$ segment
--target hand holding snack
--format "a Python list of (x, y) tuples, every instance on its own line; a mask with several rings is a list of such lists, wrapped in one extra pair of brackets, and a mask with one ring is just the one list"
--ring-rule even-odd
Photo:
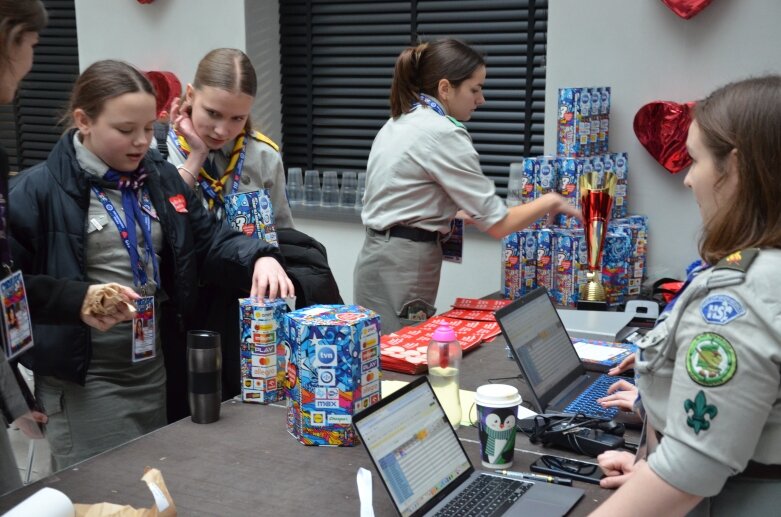
[(88, 289), (82, 305), (81, 314), (82, 321), (92, 327), (105, 332), (119, 322), (132, 320), (135, 312), (133, 301), (141, 297), (130, 288), (115, 283), (91, 285)]

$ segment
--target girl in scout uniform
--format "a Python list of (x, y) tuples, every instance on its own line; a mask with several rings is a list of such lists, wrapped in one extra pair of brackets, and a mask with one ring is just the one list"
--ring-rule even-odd
[(173, 101), (171, 109), (172, 126), (168, 134), (168, 160), (176, 166), (186, 184), (194, 188), (209, 210), (222, 217), (223, 195), (262, 189), (269, 189), (277, 228), (293, 228), (293, 220), (285, 192), (284, 169), (278, 146), (269, 138), (252, 128), (250, 114), (257, 90), (257, 81), (254, 68), (247, 55), (237, 49), (221, 48), (210, 51), (199, 63), (193, 83), (187, 85), (183, 99)]
[[(12, 205), (26, 208), (11, 213), (11, 248), (16, 262), (24, 272), (86, 282), (113, 282), (134, 286), (141, 296), (136, 302), (137, 318), (144, 319), (144, 339), (135, 339), (131, 322), (121, 323), (105, 332), (92, 332), (86, 325), (34, 325), (35, 344), (30, 353), (37, 397), (49, 417), (47, 433), (56, 469), (60, 469), (166, 424), (166, 374), (162, 353), (161, 328), (175, 326), (194, 328), (195, 286), (199, 277), (249, 288), (253, 294), (276, 296), (293, 290), (275, 247), (232, 231), (213, 218), (180, 179), (176, 169), (148, 148), (155, 119), (155, 96), (151, 85), (141, 73), (125, 63), (110, 60), (94, 63), (76, 80), (68, 111), (75, 126), (66, 132), (52, 150), (46, 161), (22, 173), (9, 198)], [(166, 341), (166, 366), (181, 370), (185, 351), (174, 341)]]
[(693, 191), (704, 225), (699, 251), (705, 263), (654, 329), (638, 344), (640, 351), (635, 364), (638, 390), (646, 416), (647, 455), (637, 463), (625, 453), (612, 453), (599, 459), (608, 476), (620, 478), (621, 488), (594, 513), (598, 515), (776, 515), (781, 491), (781, 311), (779, 269), (781, 265), (781, 128), (781, 76), (769, 76), (728, 84), (696, 105), (686, 144), (693, 161), (684, 183)]
[(381, 314), (383, 333), (393, 332), (409, 322), (410, 317), (424, 319), (433, 314), (440, 276), (442, 253), (439, 242), (449, 231), (451, 222), (459, 210), (481, 230), (497, 239), (527, 226), (545, 214), (559, 212), (578, 217), (578, 213), (558, 194), (548, 194), (526, 205), (508, 208), (496, 194), (493, 182), (484, 176), (469, 134), (462, 123), (470, 119), (473, 111), (485, 102), (483, 95), (486, 67), (483, 58), (474, 50), (459, 40), (445, 39), (405, 49), (397, 58), (390, 95), (391, 117), (376, 136), (369, 154), (362, 220), (366, 230), (365, 240), (354, 270), (354, 301)]
[[(183, 99), (173, 101), (171, 109), (171, 127), (168, 133), (168, 160), (177, 167), (183, 181), (192, 188), (207, 208), (220, 219), (224, 218), (223, 201), (225, 195), (267, 188), (270, 194), (275, 226), (279, 228), (294, 228), (293, 220), (285, 191), (284, 169), (278, 147), (272, 140), (252, 128), (250, 114), (257, 90), (257, 80), (254, 67), (246, 54), (237, 49), (221, 48), (210, 51), (199, 63), (193, 82), (187, 85)], [(200, 307), (204, 322), (201, 326), (221, 333), (223, 345), (222, 392), (224, 400), (240, 393), (241, 382), (237, 318), (239, 297), (245, 297), (246, 293), (234, 292), (216, 286), (199, 289)], [(179, 408), (171, 406), (171, 419), (184, 417), (188, 408), (183, 403)], [(183, 376), (178, 386), (183, 386), (186, 382)]]

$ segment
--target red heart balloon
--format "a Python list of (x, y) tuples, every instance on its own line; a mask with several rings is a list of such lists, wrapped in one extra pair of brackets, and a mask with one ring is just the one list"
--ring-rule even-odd
[(695, 103), (691, 102), (681, 104), (669, 101), (656, 101), (647, 104), (640, 108), (635, 116), (633, 127), (638, 140), (659, 163), (673, 175), (690, 166), (691, 160), (685, 146), (689, 126), (692, 120), (691, 111)]
[(661, 1), (677, 15), (682, 18), (687, 20), (698, 14), (700, 12), (710, 4), (712, 0), (663, 0)]

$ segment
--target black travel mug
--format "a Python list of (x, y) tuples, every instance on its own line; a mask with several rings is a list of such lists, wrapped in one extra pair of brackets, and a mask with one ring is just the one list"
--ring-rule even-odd
[(222, 359), (220, 334), (216, 332), (203, 330), (190, 330), (187, 336), (188, 392), (189, 405), (193, 422), (202, 424), (211, 423), (219, 419), (221, 399), (221, 365)]

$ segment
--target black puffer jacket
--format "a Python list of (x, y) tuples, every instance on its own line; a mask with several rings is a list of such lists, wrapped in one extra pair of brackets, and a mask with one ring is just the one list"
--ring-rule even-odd
[[(161, 251), (161, 286), (170, 298), (168, 307), (163, 307), (162, 318), (178, 318), (180, 329), (191, 328), (199, 278), (205, 281), (245, 289), (249, 287), (255, 260), (262, 256), (273, 256), (282, 263), (282, 258), (277, 250), (263, 241), (248, 238), (214, 219), (181, 180), (175, 168), (164, 160), (156, 150), (150, 150), (143, 163), (150, 174), (146, 183), (153, 204), (160, 218), (165, 246)], [(82, 170), (75, 157), (73, 130), (63, 135), (45, 162), (23, 171), (13, 183), (10, 194), (10, 204), (15, 207), (10, 217), (11, 243), (12, 253), (17, 266), (24, 272), (74, 280), (85, 280), (86, 219), (91, 193), (88, 173)], [(91, 357), (90, 330), (86, 325), (34, 325), (35, 346), (21, 361), (37, 373), (83, 384)], [(186, 212), (176, 211), (174, 203), (185, 202)], [(80, 305), (83, 300), (73, 300)]]

